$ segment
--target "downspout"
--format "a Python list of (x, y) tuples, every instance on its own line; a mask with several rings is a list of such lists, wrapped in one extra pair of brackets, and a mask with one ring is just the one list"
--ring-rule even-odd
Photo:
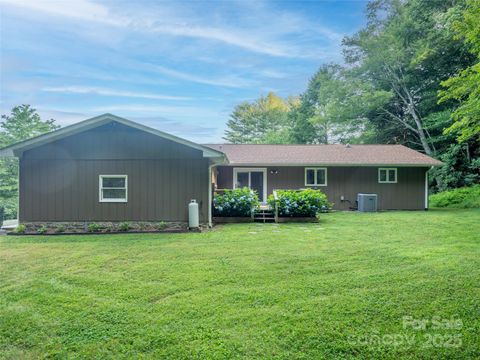
[(212, 168), (217, 164), (213, 163), (208, 165), (208, 171), (208, 227), (210, 228), (213, 226), (212, 221)]
[(213, 167), (225, 163), (225, 161), (213, 161), (208, 167), (208, 226), (210, 229), (213, 225), (212, 218), (212, 172)]
[(228, 160), (225, 155), (216, 161), (214, 159), (210, 165), (209, 163), (208, 170), (208, 226), (210, 229), (213, 225), (212, 218), (212, 172), (213, 167), (219, 165), (224, 164), (228, 164)]
[(424, 207), (425, 211), (427, 211), (429, 207), (429, 201), (428, 197), (429, 193), (428, 188), (428, 171), (434, 167), (430, 167), (432, 168), (426, 170), (425, 175), (425, 195), (424, 202), (425, 200)]
[(20, 224), (20, 181), (21, 177), (20, 174), (21, 170), (21, 166), (22, 156), (19, 156), (18, 160), (17, 183), (17, 223)]

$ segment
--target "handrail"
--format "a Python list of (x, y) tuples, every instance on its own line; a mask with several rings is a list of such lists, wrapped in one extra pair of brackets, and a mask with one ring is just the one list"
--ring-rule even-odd
[(226, 191), (227, 190), (232, 190), (230, 189), (214, 189), (214, 191), (212, 192), (217, 193), (221, 193)]
[[(251, 217), (253, 221), (254, 219), (255, 212), (253, 207), (252, 206), (250, 210), (251, 212)], [(254, 193), (254, 192), (251, 188), (250, 190), (250, 194), (253, 195)]]
[(279, 222), (278, 221), (278, 197), (277, 190), (274, 189), (273, 191), (274, 201), (274, 213), (275, 223)]

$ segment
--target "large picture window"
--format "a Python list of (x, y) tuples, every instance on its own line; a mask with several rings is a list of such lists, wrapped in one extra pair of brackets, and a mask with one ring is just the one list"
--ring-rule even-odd
[(99, 175), (99, 202), (127, 202), (128, 184), (127, 175)]
[(378, 182), (381, 183), (397, 183), (397, 169), (395, 168), (379, 168), (378, 173)]
[(327, 169), (325, 168), (305, 168), (305, 185), (308, 186), (326, 186), (327, 184)]

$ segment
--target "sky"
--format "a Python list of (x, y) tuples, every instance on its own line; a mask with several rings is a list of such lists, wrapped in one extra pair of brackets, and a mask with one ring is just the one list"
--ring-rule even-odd
[(355, 33), (364, 23), (365, 1), (179, 1), (121, 1), (66, 0), (58, 1), (36, 0), (0, 0), (0, 112), (7, 115), (14, 105), (28, 104), (37, 109), (42, 118), (52, 118), (63, 126), (108, 112), (196, 142), (204, 143), (221, 142), (229, 115), (238, 103), (253, 100), (272, 91), (282, 96), (297, 95), (305, 90), (309, 80), (323, 63), (342, 62), (341, 43), (343, 37)]

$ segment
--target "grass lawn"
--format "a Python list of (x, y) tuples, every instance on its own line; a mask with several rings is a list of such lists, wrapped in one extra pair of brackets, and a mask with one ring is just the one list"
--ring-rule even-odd
[[(449, 209), (424, 212), (395, 212), (371, 214), (347, 213), (326, 214), (320, 224), (241, 224), (221, 226), (210, 232), (198, 234), (178, 234), (0, 237), (0, 358), (128, 358), (132, 357), (177, 358), (280, 358), (287, 359), (338, 358), (480, 358), (480, 209), (462, 210)], [(403, 323), (409, 319), (426, 320), (426, 329), (415, 329)]]

